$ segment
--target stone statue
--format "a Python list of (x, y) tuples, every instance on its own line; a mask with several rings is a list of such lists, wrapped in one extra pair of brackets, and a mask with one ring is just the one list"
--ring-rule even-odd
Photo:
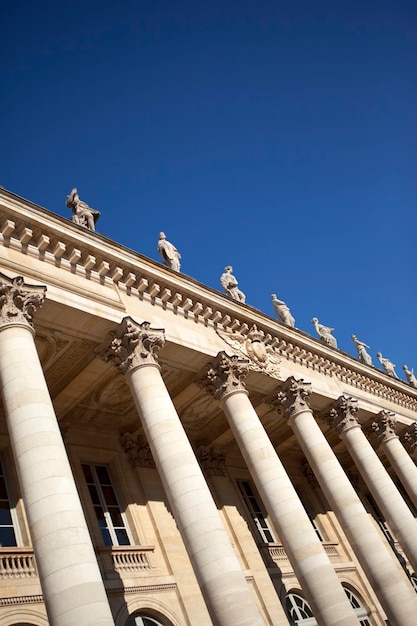
[(366, 344), (365, 343), (358, 340), (356, 335), (352, 334), (352, 339), (355, 346), (358, 352), (358, 360), (363, 363), (368, 365), (372, 365), (372, 360), (371, 356), (367, 353), (366, 348), (370, 349), (370, 347)]
[(284, 301), (279, 300), (276, 295), (277, 294), (272, 294), (271, 297), (273, 306), (275, 313), (280, 321), (284, 324), (294, 328), (295, 324), (295, 320), (291, 313), (289, 308)]
[(389, 359), (385, 358), (383, 358), (381, 353), (379, 351), (376, 356), (379, 360), (383, 368), (388, 375), (394, 378), (399, 378), (396, 374), (395, 369), (396, 365), (393, 364)]
[(412, 386), (416, 388), (417, 388), (417, 379), (415, 375), (414, 374), (414, 369), (409, 370), (407, 365), (403, 365), (403, 369), (406, 375), (408, 383)]
[(337, 348), (337, 343), (336, 339), (331, 335), (334, 329), (325, 326), (319, 323), (317, 318), (315, 317), (311, 320), (313, 324), (319, 337), (321, 342), (328, 346), (333, 348)]
[(73, 215), (71, 221), (92, 231), (95, 231), (95, 224), (100, 216), (100, 212), (93, 209), (86, 203), (80, 200), (78, 193), (77, 188), (73, 188), (71, 192), (67, 197), (66, 202), (66, 206), (72, 209)]
[(220, 278), (220, 282), (225, 294), (233, 299), (244, 303), (246, 298), (245, 294), (238, 288), (238, 282), (236, 278), (232, 275), (233, 270), (233, 266), (226, 266), (223, 273)]
[(158, 247), (158, 251), (161, 256), (163, 260), (163, 264), (168, 267), (178, 272), (180, 271), (180, 262), (181, 256), (175, 246), (166, 240), (166, 236), (164, 232), (160, 232), (159, 235)]

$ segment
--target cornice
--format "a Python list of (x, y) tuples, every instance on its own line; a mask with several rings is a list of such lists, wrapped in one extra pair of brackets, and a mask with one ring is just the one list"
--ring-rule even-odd
[[(329, 348), (301, 330), (288, 327), (249, 305), (235, 301), (190, 277), (172, 270), (101, 235), (78, 226), (68, 220), (0, 188), (0, 245), (47, 264), (51, 264), (63, 272), (70, 272), (98, 284), (111, 286), (115, 285), (128, 296), (145, 300), (155, 306), (193, 320), (207, 327), (220, 328), (246, 336), (255, 323), (264, 336), (263, 343), (286, 360), (330, 377), (335, 377), (341, 382), (417, 413), (417, 390), (400, 380), (394, 379), (374, 367), (363, 364), (347, 353)], [(65, 287), (65, 279), (56, 282), (57, 287)], [(26, 264), (23, 256), (22, 267)]]

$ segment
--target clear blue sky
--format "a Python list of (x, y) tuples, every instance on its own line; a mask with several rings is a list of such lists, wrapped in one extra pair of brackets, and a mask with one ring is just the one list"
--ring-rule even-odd
[(116, 241), (157, 261), (157, 234), (163, 229), (182, 254), (182, 272), (218, 290), (220, 273), (230, 263), (249, 304), (273, 316), (270, 294), (274, 292), (288, 303), (299, 328), (315, 336), (311, 318), (333, 327), (341, 349), (356, 355), (350, 334), (369, 344), (374, 361), (377, 350), (397, 364), (397, 374), (403, 379), (402, 364), (417, 368), (416, 220), (417, 198), (417, 5), (415, 1), (385, 0), (340, 2), (260, 0), (218, 1), (135, 0), (115, 2), (23, 2), (18, 0), (3, 7), (1, 49), (1, 186), (70, 219), (65, 199), (72, 187), (77, 185), (81, 198), (102, 213), (96, 230)]

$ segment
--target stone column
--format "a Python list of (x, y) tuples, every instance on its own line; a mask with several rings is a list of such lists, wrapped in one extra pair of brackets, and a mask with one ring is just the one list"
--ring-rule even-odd
[(407, 556), (414, 570), (417, 571), (417, 522), (365, 435), (355, 415), (358, 409), (356, 401), (343, 394), (335, 403), (325, 419), (337, 430), (363, 479), (381, 511)]
[(381, 538), (317, 423), (309, 406), (308, 399), (311, 394), (311, 384), (289, 377), (278, 395), (278, 402), (283, 405), (286, 417), (328, 501), (331, 505), (387, 616), (391, 624), (405, 626), (414, 622), (417, 608), (417, 597), (400, 566), (393, 559), (391, 551)]
[(0, 274), (0, 385), (12, 448), (26, 511), (49, 621), (52, 626), (67, 626), (72, 623), (81, 626), (108, 626), (114, 624), (79, 498), (34, 342), (32, 316), (37, 306), (41, 305), (44, 299), (46, 288), (24, 284), (23, 278), (19, 276), (12, 280)]
[(157, 353), (164, 344), (164, 330), (151, 329), (148, 321), (138, 325), (131, 317), (125, 317), (110, 341), (105, 343), (99, 351), (102, 357), (113, 362), (126, 375), (141, 421), (149, 445), (169, 502), (214, 624), (221, 626), (236, 624), (243, 626), (264, 625), (263, 621), (247, 583), (191, 446), (163, 381), (157, 361)]
[(229, 357), (222, 351), (218, 356), (214, 365), (209, 369), (207, 379), (201, 383), (219, 400), (264, 505), (276, 528), (290, 562), (316, 617), (319, 624), (329, 626), (357, 624), (357, 620), (348, 601), (337, 576), (323, 548), (284, 468), (248, 397), (243, 381), (248, 369), (248, 362), (235, 356)]
[(395, 414), (383, 409), (371, 423), (371, 429), (396, 473), (409, 496), (413, 504), (417, 508), (417, 467), (404, 447), (396, 433), (396, 419)]

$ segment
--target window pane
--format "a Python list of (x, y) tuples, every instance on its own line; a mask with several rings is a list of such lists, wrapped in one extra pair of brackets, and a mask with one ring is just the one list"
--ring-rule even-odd
[(118, 543), (118, 545), (130, 545), (130, 542), (127, 533), (125, 529), (116, 529), (116, 535)]
[(112, 487), (110, 486), (102, 486), (102, 491), (105, 501), (107, 505), (117, 505), (117, 501)]
[(98, 479), (101, 485), (111, 485), (110, 477), (109, 476), (107, 469), (105, 466), (97, 466), (95, 467)]
[(0, 501), (0, 525), (12, 525), (12, 520), (11, 516), (8, 502)]
[(17, 546), (15, 534), (13, 527), (0, 527), (0, 547), (13, 547)]

